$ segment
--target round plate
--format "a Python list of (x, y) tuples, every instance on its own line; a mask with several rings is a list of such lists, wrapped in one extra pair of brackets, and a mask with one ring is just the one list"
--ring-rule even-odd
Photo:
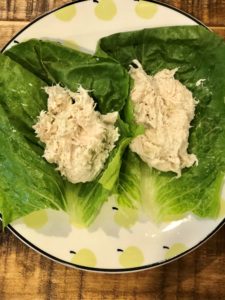
[[(221, 213), (217, 220), (201, 220), (191, 215), (178, 221), (157, 225), (139, 216), (132, 211), (128, 212), (128, 216), (124, 218), (111, 198), (102, 209), (94, 224), (89, 228), (79, 228), (74, 224), (70, 224), (68, 216), (63, 212), (48, 210), (37, 212), (18, 220), (9, 226), (10, 230), (25, 243), (49, 258), (66, 265), (88, 270), (104, 272), (120, 272), (135, 271), (153, 267), (170, 261), (190, 251), (209, 237), (222, 225), (225, 214), (225, 200), (222, 200)], [(194, 25), (201, 22), (180, 11), (163, 4), (154, 1), (145, 3), (132, 0), (110, 0), (90, 1), (78, 1), (68, 4), (37, 19), (22, 30), (4, 49), (4, 51), (14, 44), (32, 38), (57, 40), (65, 45), (87, 52), (93, 53), (97, 42), (100, 38), (117, 32), (135, 30), (150, 27), (155, 27), (181, 25)]]

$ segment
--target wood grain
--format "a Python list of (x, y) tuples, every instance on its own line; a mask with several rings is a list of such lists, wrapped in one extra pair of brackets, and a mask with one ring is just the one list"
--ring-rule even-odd
[[(24, 27), (28, 24), (28, 22), (22, 21), (14, 21), (16, 22), (10, 21), (0, 21), (0, 49), (18, 32)], [(2, 32), (2, 36), (1, 34)]]
[(194, 16), (198, 19), (205, 23), (206, 25), (217, 26), (225, 26), (225, 18), (224, 14), (225, 10), (225, 1), (223, 0), (164, 0), (163, 2), (174, 6)]
[(18, 20), (22, 21), (27, 20), (31, 20), (35, 18), (41, 14), (48, 11), (60, 6), (64, 4), (73, 1), (59, 0), (47, 0), (49, 1), (43, 0), (1, 0), (0, 3), (0, 20), (14, 20), (12, 21)]
[[(84, 272), (65, 267), (49, 260), (30, 249), (6, 230), (5, 234), (0, 234), (0, 300), (53, 300), (70, 299), (99, 300), (103, 299), (110, 300), (114, 299), (129, 300), (135, 299), (146, 300), (194, 299), (198, 300), (205, 299), (219, 300), (225, 299), (225, 227), (224, 227), (206, 243), (190, 254), (172, 263), (152, 270), (136, 273), (119, 275), (113, 274), (107, 275)], [(35, 17), (69, 1), (61, 0), (0, 0), (0, 48), (19, 30)], [(165, 0), (164, 2), (182, 9), (198, 18), (219, 34), (225, 37), (225, 0)]]

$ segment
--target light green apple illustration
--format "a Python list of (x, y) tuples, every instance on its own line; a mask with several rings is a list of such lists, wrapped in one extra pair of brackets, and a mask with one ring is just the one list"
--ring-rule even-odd
[(46, 225), (48, 221), (48, 216), (46, 211), (44, 210), (39, 210), (41, 211), (34, 212), (24, 217), (23, 220), (26, 225), (27, 226), (34, 229), (39, 229)]
[(114, 221), (120, 226), (126, 228), (130, 228), (137, 222), (138, 218), (138, 211), (137, 209), (129, 208), (117, 208), (119, 209), (115, 211), (114, 217)]
[(93, 251), (89, 250), (90, 249), (82, 248), (84, 249), (80, 249), (77, 253), (76, 252), (73, 256), (71, 260), (71, 262), (77, 265), (91, 267), (95, 267), (97, 263), (97, 260), (95, 255)]
[(120, 249), (116, 250), (120, 252), (121, 252), (119, 259), (120, 265), (126, 268), (138, 267), (142, 265), (143, 265), (144, 259), (143, 253), (142, 252), (139, 248), (134, 246), (131, 246), (124, 250)]
[(140, 17), (145, 19), (149, 19), (153, 17), (157, 12), (158, 8), (157, 4), (148, 2), (149, 1), (140, 0), (139, 1), (136, 6), (135, 9), (136, 14)]
[(117, 8), (113, 0), (98, 0), (98, 3), (95, 8), (95, 14), (99, 19), (107, 21), (113, 19), (117, 12)]
[(181, 243), (176, 243), (171, 247), (169, 248), (171, 249), (168, 249), (165, 255), (165, 259), (169, 259), (174, 257), (186, 251), (188, 248), (185, 244)]
[(219, 218), (221, 218), (225, 217), (225, 200), (223, 199), (221, 199), (220, 206)]
[(60, 20), (66, 22), (72, 20), (76, 15), (76, 9), (75, 5), (69, 5), (64, 8), (57, 10), (54, 14), (55, 17)]

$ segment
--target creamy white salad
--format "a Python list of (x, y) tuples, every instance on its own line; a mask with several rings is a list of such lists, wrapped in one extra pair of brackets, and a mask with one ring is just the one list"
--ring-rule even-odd
[(103, 115), (94, 109), (96, 105), (93, 99), (89, 96), (88, 91), (80, 86), (77, 92), (73, 92), (58, 85), (50, 87), (46, 87), (45, 90), (48, 95), (48, 111), (41, 111), (38, 121), (33, 127), (38, 137), (46, 146), (43, 157), (49, 162), (57, 164), (57, 168), (63, 176), (65, 176), (71, 183), (88, 182), (93, 181), (103, 169), (106, 161), (119, 138), (119, 134), (118, 129), (115, 125), (118, 116), (117, 112), (110, 113)]
[(147, 75), (142, 66), (137, 60), (132, 61), (136, 67), (131, 66), (129, 72), (134, 81), (134, 85), (131, 94), (131, 99), (133, 103), (135, 119), (138, 124), (144, 125), (145, 133), (135, 138), (130, 145), (131, 150), (136, 153), (150, 166), (164, 172), (171, 171), (177, 173), (178, 177), (181, 175), (181, 170), (186, 167), (191, 167), (193, 164), (198, 162), (196, 155), (187, 153), (190, 124), (194, 117), (196, 102), (191, 92), (179, 81), (174, 78), (177, 69), (172, 70), (164, 69), (153, 76)]

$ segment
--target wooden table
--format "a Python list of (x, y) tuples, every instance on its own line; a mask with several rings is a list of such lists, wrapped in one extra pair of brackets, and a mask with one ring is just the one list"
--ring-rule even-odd
[[(74, 299), (127, 299), (138, 299), (142, 300), (153, 299), (210, 299), (214, 300), (225, 299), (225, 226), (207, 242), (192, 253), (170, 264), (151, 270), (132, 274), (114, 275), (93, 274), (68, 268), (51, 261), (34, 252), (7, 231), (0, 235), (0, 300), (22, 300), (63, 299), (67, 300)], [(4, 45), (14, 34), (31, 20), (40, 14), (69, 1), (63, 0), (0, 0), (0, 48)], [(168, 0), (163, 2), (176, 6), (193, 15), (225, 37), (225, 0)]]

